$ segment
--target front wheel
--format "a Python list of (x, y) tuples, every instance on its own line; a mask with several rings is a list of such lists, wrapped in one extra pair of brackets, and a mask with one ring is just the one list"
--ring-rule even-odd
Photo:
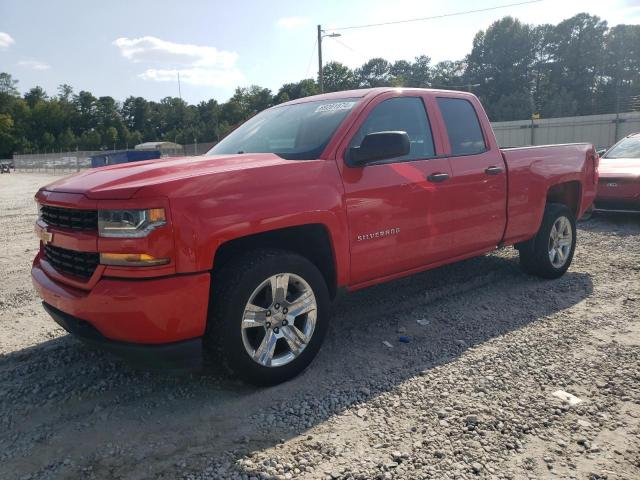
[(302, 256), (290, 252), (275, 250), (261, 250), (246, 254), (234, 260), (212, 275), (212, 301), (205, 339), (205, 343), (208, 353), (219, 359), (230, 372), (251, 383), (261, 385), (272, 385), (288, 380), (303, 371), (311, 362), (318, 352), (327, 330), (329, 294), (323, 276), (314, 264)]
[(545, 278), (553, 279), (559, 277), (565, 273), (571, 264), (575, 249), (576, 241), (576, 224), (574, 215), (565, 205), (552, 203), (547, 205), (541, 226), (535, 237), (528, 241), (518, 245), (520, 263), (523, 269), (528, 273)]

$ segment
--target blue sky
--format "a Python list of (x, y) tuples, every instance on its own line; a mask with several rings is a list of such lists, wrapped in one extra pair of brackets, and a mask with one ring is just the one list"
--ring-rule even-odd
[[(446, 2), (427, 0), (368, 0), (304, 2), (292, 0), (251, 1), (161, 0), (113, 0), (107, 1), (73, 0), (48, 1), (22, 0), (0, 0), (0, 71), (7, 71), (20, 81), (21, 91), (38, 84), (53, 95), (61, 82), (72, 85), (76, 91), (86, 89), (97, 95), (110, 95), (120, 101), (131, 94), (157, 100), (165, 96), (178, 94), (176, 71), (180, 71), (183, 98), (191, 103), (212, 98), (224, 101), (232, 94), (235, 87), (256, 84), (276, 90), (283, 83), (314, 76), (318, 67), (315, 49), (316, 25), (320, 23), (329, 32), (333, 28), (429, 16), (514, 3), (519, 0), (450, 0)], [(390, 60), (411, 59), (420, 54), (429, 55), (435, 61), (461, 58), (470, 50), (474, 34), (507, 13), (529, 23), (556, 23), (581, 11), (599, 15), (612, 25), (620, 23), (640, 24), (640, 0), (544, 0), (537, 3), (449, 18), (381, 27), (340, 31), (343, 37), (323, 40), (324, 61), (337, 60), (355, 68), (376, 55)]]

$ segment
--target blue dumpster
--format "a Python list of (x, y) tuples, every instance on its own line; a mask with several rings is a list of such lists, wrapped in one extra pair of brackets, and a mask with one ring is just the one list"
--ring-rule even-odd
[(92, 168), (124, 163), (160, 158), (161, 154), (159, 150), (127, 150), (123, 151), (118, 151), (101, 154), (95, 154), (90, 157)]

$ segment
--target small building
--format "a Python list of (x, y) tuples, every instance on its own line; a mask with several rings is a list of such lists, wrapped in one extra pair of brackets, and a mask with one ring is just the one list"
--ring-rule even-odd
[(153, 142), (147, 142), (134, 146), (135, 150), (157, 150), (161, 152), (161, 156), (167, 156), (182, 155), (184, 150), (182, 145), (173, 142), (163, 141), (155, 141)]

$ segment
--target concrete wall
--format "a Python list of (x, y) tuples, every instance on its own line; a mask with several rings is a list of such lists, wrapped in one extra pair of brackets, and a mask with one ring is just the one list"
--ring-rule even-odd
[[(616, 114), (611, 114), (543, 119), (531, 121), (527, 120), (492, 123), (499, 145), (505, 147), (582, 142), (593, 143), (598, 148), (606, 148), (612, 145), (618, 140), (631, 133), (640, 132), (640, 112), (620, 113), (616, 136)], [(532, 124), (534, 126), (532, 138)]]

